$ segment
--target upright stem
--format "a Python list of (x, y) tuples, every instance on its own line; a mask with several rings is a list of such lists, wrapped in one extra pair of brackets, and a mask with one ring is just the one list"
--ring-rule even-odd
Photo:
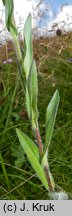
[(38, 145), (39, 150), (41, 157), (43, 154), (43, 147), (42, 140), (40, 134), (39, 128), (36, 128), (35, 133), (36, 131), (36, 137)]
[(14, 37), (14, 42), (16, 54), (17, 58), (20, 63), (22, 63), (22, 55), (19, 42), (18, 37), (15, 39)]
[(54, 192), (54, 191), (50, 178), (48, 166), (47, 168), (45, 165), (44, 170), (45, 174), (48, 184), (50, 192)]
[[(40, 155), (42, 159), (43, 153), (43, 145), (40, 133), (38, 126), (35, 130), (36, 137), (37, 141), (40, 154)], [(49, 173), (49, 169), (48, 166), (45, 165), (44, 167), (44, 171), (48, 184), (50, 192), (53, 192), (54, 191), (51, 181)]]

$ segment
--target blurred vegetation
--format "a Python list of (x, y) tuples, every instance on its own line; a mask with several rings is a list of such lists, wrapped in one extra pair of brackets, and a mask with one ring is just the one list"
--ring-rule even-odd
[[(39, 94), (38, 99), (39, 117), (40, 129), (42, 137), (44, 144), (45, 126), (45, 115), (47, 106), (52, 96), (56, 89), (58, 89), (60, 94), (60, 102), (56, 122), (53, 135), (52, 142), (50, 148), (50, 153), (49, 157), (50, 165), (51, 173), (52, 171), (57, 187), (63, 188), (69, 195), (71, 200), (72, 196), (72, 147), (71, 143), (72, 139), (72, 34), (68, 33), (67, 35), (63, 35), (59, 37), (40, 39), (33, 41), (34, 47), (34, 54), (37, 66), (38, 72), (38, 78)], [(1, 153), (0, 158), (0, 199), (33, 199), (48, 199), (48, 195), (46, 190), (41, 184), (33, 170), (30, 165), (27, 159), (25, 154), (24, 154), (17, 138), (15, 127), (19, 128), (32, 138), (34, 140), (30, 124), (26, 111), (24, 90), (21, 85), (14, 48), (12, 42), (6, 42), (8, 43), (0, 48), (0, 149)], [(10, 58), (14, 61), (9, 64), (8, 60)], [(21, 44), (22, 47), (22, 41)]]

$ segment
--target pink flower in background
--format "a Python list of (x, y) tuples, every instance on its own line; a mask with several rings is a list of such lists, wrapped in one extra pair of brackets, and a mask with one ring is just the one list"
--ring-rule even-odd
[(5, 64), (12, 63), (13, 61), (14, 60), (10, 58), (7, 60), (3, 60), (2, 63)]

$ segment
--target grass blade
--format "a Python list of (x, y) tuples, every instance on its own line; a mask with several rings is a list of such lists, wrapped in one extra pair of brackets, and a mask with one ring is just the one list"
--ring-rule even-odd
[(8, 177), (4, 163), (3, 158), (0, 152), (0, 157), (2, 168), (5, 180), (6, 180), (6, 185), (7, 183), (8, 190), (10, 190), (9, 180)]

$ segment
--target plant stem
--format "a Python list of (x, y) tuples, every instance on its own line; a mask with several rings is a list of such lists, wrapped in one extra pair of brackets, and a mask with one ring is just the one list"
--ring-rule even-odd
[[(42, 159), (43, 153), (43, 145), (40, 133), (39, 128), (38, 126), (35, 131), (37, 141), (40, 154), (40, 155)], [(44, 171), (48, 184), (50, 192), (53, 192), (54, 191), (51, 181), (49, 173), (49, 169), (48, 166), (44, 166)]]
[(36, 137), (37, 140), (39, 151), (42, 158), (43, 152), (43, 147), (42, 140), (40, 134), (39, 128), (37, 128), (35, 129)]
[[(13, 39), (14, 47), (16, 55), (18, 68), (20, 77), (20, 81), (24, 92), (25, 94), (24, 83), (24, 68), (22, 68), (22, 66), (23, 60), (21, 51), (20, 44), (18, 37), (17, 35), (16, 39), (13, 34), (11, 33), (13, 32), (10, 32)], [(15, 20), (14, 21), (15, 23)]]
[(19, 42), (18, 38), (17, 37), (14, 41), (15, 49), (17, 58), (20, 62), (21, 64), (22, 62), (22, 55)]
[(54, 192), (54, 190), (51, 183), (49, 172), (49, 170), (47, 166), (45, 166), (44, 169), (45, 174), (48, 184), (50, 192)]

